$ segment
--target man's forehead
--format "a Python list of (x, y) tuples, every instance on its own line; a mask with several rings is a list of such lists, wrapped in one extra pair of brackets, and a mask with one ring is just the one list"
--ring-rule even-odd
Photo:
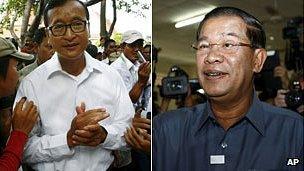
[(77, 1), (69, 1), (64, 4), (60, 6), (54, 8), (48, 11), (48, 13), (50, 21), (55, 19), (56, 20), (62, 20), (70, 18), (75, 19), (81, 19), (86, 18), (86, 13), (84, 7)]
[(201, 28), (199, 38), (204, 40), (206, 39), (210, 39), (210, 37), (216, 37), (221, 38), (228, 37), (232, 37), (240, 39), (243, 39), (247, 37), (246, 33), (247, 31), (247, 26), (243, 20), (239, 17), (233, 16), (221, 16), (219, 17), (212, 18), (208, 20), (207, 20)]

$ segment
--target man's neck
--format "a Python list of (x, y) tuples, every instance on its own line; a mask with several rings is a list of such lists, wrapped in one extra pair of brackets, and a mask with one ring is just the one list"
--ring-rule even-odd
[(82, 56), (72, 59), (61, 57), (59, 57), (59, 61), (63, 70), (72, 75), (76, 76), (80, 74), (82, 72), (86, 65), (85, 57), (84, 54)]
[(237, 122), (244, 117), (244, 116), (249, 109), (251, 104), (252, 104), (253, 98), (253, 90), (251, 90), (250, 93), (244, 94), (244, 96), (240, 98), (240, 97), (235, 98), (235, 100), (229, 100), (224, 101), (210, 100), (210, 105), (216, 119), (221, 126), (226, 130), (227, 130)]

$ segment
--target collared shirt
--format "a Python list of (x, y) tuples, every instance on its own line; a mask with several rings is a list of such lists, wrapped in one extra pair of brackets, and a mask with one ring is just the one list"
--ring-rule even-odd
[[(245, 117), (231, 127), (226, 131), (221, 127), (215, 119), (208, 102), (191, 108), (184, 108), (166, 113), (158, 116), (153, 120), (153, 169), (157, 171), (167, 171), (171, 170), (180, 171), (214, 170), (219, 171), (272, 170), (303, 170), (303, 118), (298, 114), (285, 109), (275, 107), (259, 101), (255, 96), (253, 102)], [(292, 161), (297, 161), (298, 158), (299, 163), (291, 162)]]
[[(23, 161), (30, 164), (37, 170), (49, 171), (53, 170), (68, 171), (85, 171), (106, 170), (114, 160), (111, 151), (127, 146), (123, 137), (125, 129), (130, 126), (131, 120), (134, 114), (134, 109), (126, 88), (123, 83), (122, 79), (116, 71), (107, 65), (97, 60), (92, 58), (89, 54), (85, 53), (86, 66), (80, 75), (73, 76), (62, 70), (57, 54), (56, 52), (52, 58), (40, 66), (26, 77), (22, 81), (16, 96), (15, 102), (24, 96), (33, 101), (37, 105), (39, 113), (39, 120), (32, 132), (26, 146)], [(105, 108), (110, 115), (109, 117), (99, 122), (108, 132), (105, 141), (96, 147), (78, 146), (70, 149), (67, 144), (67, 132), (70, 128), (71, 122), (76, 115), (75, 107), (81, 104), (84, 101), (87, 110), (98, 108)]]
[[(126, 86), (129, 92), (131, 90), (138, 80), (138, 71), (140, 64), (137, 60), (134, 64), (128, 59), (127, 59), (123, 53), (121, 53), (120, 57), (111, 64), (110, 66), (114, 67), (120, 74), (123, 79)], [(142, 96), (145, 93), (142, 93), (140, 97), (136, 103), (134, 103), (134, 108), (141, 106)], [(147, 103), (149, 98), (150, 97), (147, 97)]]

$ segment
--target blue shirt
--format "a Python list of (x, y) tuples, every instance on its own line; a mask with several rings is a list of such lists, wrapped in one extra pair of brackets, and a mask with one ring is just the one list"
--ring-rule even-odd
[(215, 119), (208, 102), (191, 108), (184, 108), (159, 115), (153, 121), (153, 171), (194, 171), (198, 170), (202, 171), (209, 170), (227, 171), (264, 170), (303, 170), (303, 117), (296, 113), (285, 109), (275, 107), (260, 101), (255, 96), (252, 105), (244, 117), (226, 131), (221, 127)]

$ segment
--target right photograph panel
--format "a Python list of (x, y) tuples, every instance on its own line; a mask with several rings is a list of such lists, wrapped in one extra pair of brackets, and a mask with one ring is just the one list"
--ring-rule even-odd
[(152, 51), (153, 73), (152, 167), (152, 171), (175, 171), (214, 170), (218, 171), (251, 170), (303, 170), (303, 148), (304, 144), (303, 117), (304, 106), (303, 53), (303, 1), (297, 0), (283, 1), (285, 0), (255, 1), (243, 1), (239, 0), (227, 1), (218, 0), (214, 1), (200, 0), (189, 1), (183, 0), (168, 1), (154, 0), (152, 5), (153, 25), (153, 47)]

